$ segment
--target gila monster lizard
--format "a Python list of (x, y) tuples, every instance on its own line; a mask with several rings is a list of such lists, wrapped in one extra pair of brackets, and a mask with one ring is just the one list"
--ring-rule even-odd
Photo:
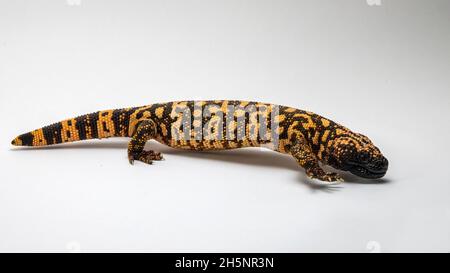
[(214, 101), (180, 101), (154, 104), (139, 107), (100, 111), (59, 122), (18, 136), (11, 143), (17, 146), (42, 146), (91, 139), (99, 139), (113, 137), (131, 137), (128, 147), (128, 157), (131, 164), (136, 160), (151, 164), (155, 160), (163, 159), (161, 153), (143, 150), (146, 142), (152, 139), (171, 147), (199, 151), (232, 149), (246, 147), (259, 147), (264, 146), (281, 153), (292, 155), (305, 170), (308, 177), (328, 182), (342, 180), (338, 174), (326, 172), (320, 167), (319, 162), (354, 174), (361, 177), (374, 179), (384, 177), (388, 167), (388, 161), (366, 136), (351, 131), (347, 128), (317, 114), (289, 107), (257, 102), (226, 100)]

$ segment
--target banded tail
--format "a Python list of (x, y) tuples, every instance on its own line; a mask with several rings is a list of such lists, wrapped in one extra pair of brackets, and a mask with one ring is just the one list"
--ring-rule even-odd
[(132, 109), (117, 109), (115, 110), (110, 110), (100, 111), (55, 123), (51, 125), (23, 134), (15, 138), (11, 143), (16, 146), (44, 146), (77, 141), (91, 139), (99, 139), (113, 137), (128, 137), (130, 114), (133, 112)]

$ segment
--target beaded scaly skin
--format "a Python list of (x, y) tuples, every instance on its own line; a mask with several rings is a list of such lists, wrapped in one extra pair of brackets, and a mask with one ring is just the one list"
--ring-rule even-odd
[(319, 115), (290, 107), (256, 102), (227, 100), (218, 100), (214, 101), (180, 101), (164, 103), (158, 103), (140, 107), (100, 111), (59, 122), (18, 136), (11, 143), (17, 146), (43, 146), (92, 139), (99, 139), (113, 137), (130, 137), (128, 157), (131, 164), (136, 160), (150, 164), (154, 161), (163, 159), (161, 153), (144, 150), (145, 143), (152, 139), (174, 148), (202, 151), (209, 150), (218, 150), (266, 146), (275, 151), (293, 156), (309, 177), (328, 182), (342, 180), (338, 174), (325, 172), (320, 166), (319, 162), (354, 174), (361, 177), (374, 179), (383, 177), (388, 169), (388, 161), (366, 136), (351, 131), (347, 128)]

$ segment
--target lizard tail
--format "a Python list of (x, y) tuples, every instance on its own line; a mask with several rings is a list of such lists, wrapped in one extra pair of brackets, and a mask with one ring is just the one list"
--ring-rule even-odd
[(117, 109), (115, 110), (110, 110), (100, 111), (55, 123), (51, 125), (23, 134), (15, 138), (11, 143), (16, 146), (44, 146), (77, 141), (91, 139), (99, 139), (111, 137), (128, 137), (130, 115), (133, 111), (130, 109)]

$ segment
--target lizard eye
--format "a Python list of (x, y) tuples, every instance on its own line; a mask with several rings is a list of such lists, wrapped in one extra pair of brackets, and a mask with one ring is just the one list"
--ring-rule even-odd
[(366, 151), (362, 151), (364, 152), (360, 152), (358, 156), (359, 161), (363, 163), (368, 163), (370, 156), (370, 154)]

